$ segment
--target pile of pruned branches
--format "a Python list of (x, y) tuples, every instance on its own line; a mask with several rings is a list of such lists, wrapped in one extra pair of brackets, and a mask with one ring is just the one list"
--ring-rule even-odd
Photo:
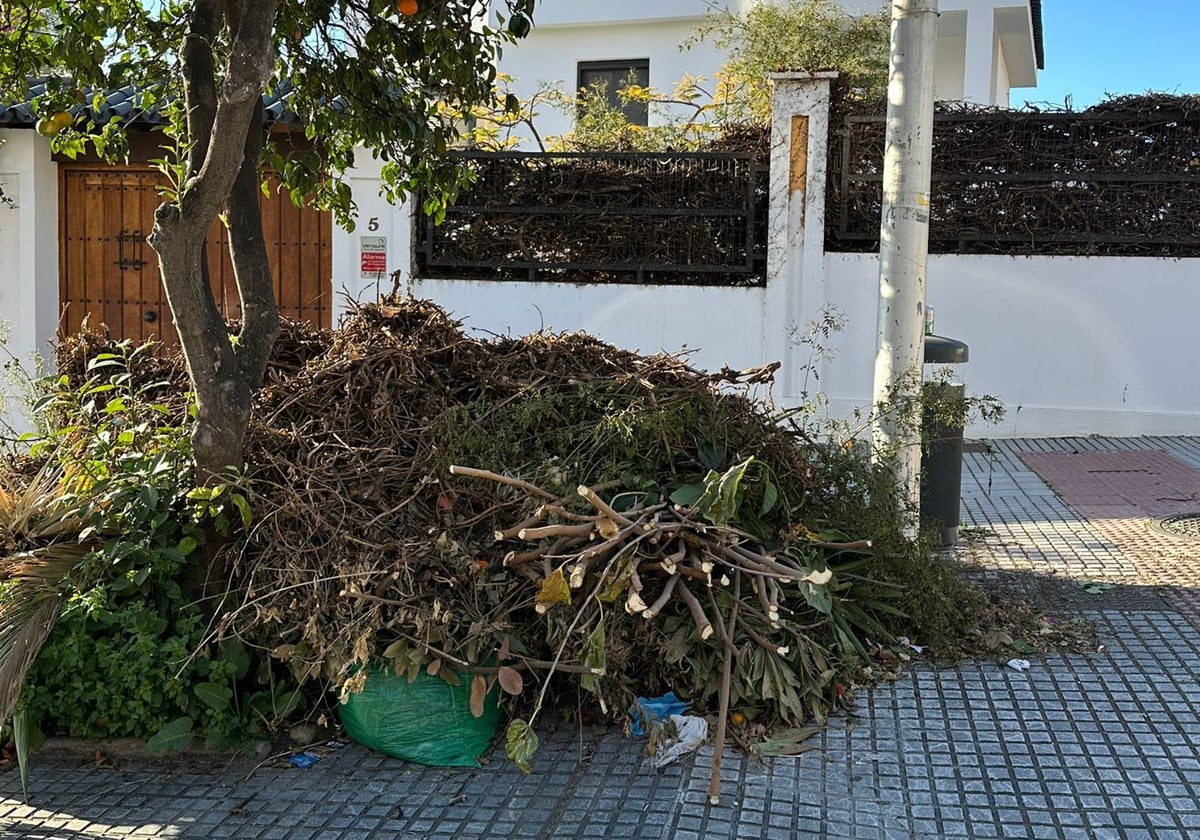
[[(711, 471), (703, 486), (679, 488), (670, 500), (645, 491), (617, 495), (627, 501), (620, 511), (585, 484), (575, 489), (589, 510), (579, 514), (563, 506), (567, 499), (521, 480), (467, 467), (451, 466), (451, 473), (516, 488), (540, 504), (530, 517), (493, 535), (498, 543), (516, 540), (536, 547), (506, 552), (502, 563), (537, 585), (534, 613), (545, 616), (558, 604), (575, 607), (571, 622), (559, 646), (557, 659), (570, 644), (571, 631), (581, 625), (592, 628), (582, 650), (583, 685), (604, 703), (601, 679), (609, 668), (605, 641), (624, 621), (651, 621), (664, 614), (675, 617), (681, 643), (701, 646), (715, 636), (721, 649), (720, 668), (710, 670), (709, 680), (719, 673), (717, 755), (723, 746), (736, 664), (739, 700), (755, 702), (774, 697), (782, 716), (822, 718), (823, 706), (814, 702), (808, 710), (792, 707), (788, 673), (798, 670), (804, 680), (819, 686), (836, 673), (807, 633), (822, 624), (833, 606), (826, 589), (834, 578), (823, 551), (870, 551), (871, 541), (833, 542), (812, 538), (776, 554), (769, 550), (762, 539), (732, 526), (739, 504), (740, 485), (755, 462), (752, 456), (721, 475)], [(761, 687), (746, 679), (756, 658), (765, 674)], [(529, 737), (529, 724), (520, 720), (514, 724), (518, 751), (521, 737)], [(710, 796), (718, 797), (719, 757), (714, 768)], [(781, 674), (768, 680), (764, 671), (772, 664)], [(678, 619), (690, 615), (690, 625)]]
[[(363, 685), (371, 662), (473, 684), (480, 696), (498, 681), (516, 714), (509, 752), (525, 761), (534, 739), (529, 723), (546, 701), (584, 693), (599, 710), (621, 714), (635, 698), (675, 690), (704, 708), (737, 706), (791, 722), (819, 720), (836, 701), (869, 637), (880, 642), (896, 586), (873, 580), (863, 569), (882, 532), (866, 514), (867, 472), (847, 471), (847, 450), (825, 448), (784, 423), (751, 393), (769, 381), (775, 367), (703, 374), (675, 355), (641, 356), (585, 335), (541, 333), (521, 338), (474, 339), (435, 304), (410, 298), (359, 307), (336, 332), (286, 325), (277, 346), (247, 434), (246, 471), (253, 497), (253, 523), (223, 546), (229, 595), (217, 611), (213, 637), (240, 640), (291, 671), (296, 680), (348, 694)], [(131, 377), (185, 420), (180, 361), (148, 355), (125, 361)], [(106, 348), (103, 335), (68, 339), (59, 351), (63, 372), (82, 374)]]
[(824, 462), (821, 448), (777, 423), (768, 408), (748, 395), (774, 369), (703, 374), (673, 355), (642, 356), (576, 333), (479, 340), (430, 302), (406, 299), (362, 307), (299, 367), (273, 367), (259, 399), (248, 438), (247, 468), (255, 493), (253, 526), (230, 547), (233, 591), (219, 628), (287, 663), (299, 680), (324, 679), (343, 692), (354, 691), (366, 677), (358, 666), (382, 656), (399, 672), (425, 669), (450, 681), (467, 677), (532, 698), (537, 683), (535, 713), (552, 688), (589, 691), (603, 709), (624, 710), (634, 697), (675, 689), (704, 706), (719, 698), (792, 721), (820, 719), (839, 694), (838, 682), (869, 637), (886, 635), (878, 619), (892, 590), (857, 573), (870, 546), (866, 522), (831, 520), (835, 500), (864, 494)]

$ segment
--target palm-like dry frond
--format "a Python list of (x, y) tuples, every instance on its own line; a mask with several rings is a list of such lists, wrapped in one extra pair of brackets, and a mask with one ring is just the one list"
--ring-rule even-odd
[(0, 598), (0, 720), (5, 720), (15, 707), (25, 676), (50, 633), (57, 619), (64, 595), (60, 584), (89, 551), (90, 546), (78, 543), (60, 543), (28, 552), (23, 552), (6, 558), (6, 586)]
[(62, 467), (48, 463), (23, 486), (14, 488), (0, 487), (0, 547), (23, 547), (60, 541), (77, 535), (85, 526), (77, 505), (65, 500), (62, 495)]
[(13, 711), (26, 675), (57, 620), (63, 598), (61, 584), (93, 546), (77, 540), (87, 523), (78, 508), (62, 498), (62, 468), (47, 463), (31, 480), (21, 486), (0, 489), (0, 720), (5, 720)]

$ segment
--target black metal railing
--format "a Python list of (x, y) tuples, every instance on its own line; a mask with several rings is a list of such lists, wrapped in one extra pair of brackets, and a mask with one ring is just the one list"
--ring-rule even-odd
[[(961, 253), (1200, 256), (1200, 110), (1182, 109), (1156, 99), (1146, 107), (1077, 112), (960, 111), (935, 115), (930, 220), (930, 252)], [(846, 117), (831, 144), (826, 250), (867, 252), (877, 250), (881, 210), (884, 116)]]
[(675, 285), (757, 286), (765, 283), (768, 167), (753, 154), (740, 152), (653, 153), (503, 153), (458, 153), (458, 157), (474, 172), (475, 180), (447, 210), (441, 225), (422, 213), (416, 245), (417, 277)]

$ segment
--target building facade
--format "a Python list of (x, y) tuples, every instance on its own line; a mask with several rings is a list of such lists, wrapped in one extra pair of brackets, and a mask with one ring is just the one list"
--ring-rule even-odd
[[(669, 93), (685, 74), (711, 79), (725, 56), (708, 41), (682, 48), (711, 5), (707, 0), (610, 0), (604, 3), (582, 3), (577, 0), (540, 0), (534, 16), (535, 26), (527, 38), (505, 48), (499, 69), (516, 78), (513, 91), (525, 99), (544, 84), (558, 84), (571, 91), (603, 74), (622, 79), (630, 70), (656, 90)], [(1036, 87), (1038, 70), (1043, 64), (1040, 0), (941, 0), (936, 55), (935, 98), (1007, 107), (1011, 88)], [(536, 123), (542, 136), (561, 134), (571, 129), (571, 113), (541, 110)], [(849, 13), (864, 13), (880, 7), (870, 0), (838, 0)], [(731, 0), (724, 5), (737, 12), (761, 0)], [(647, 116), (651, 123), (665, 115), (655, 107)]]

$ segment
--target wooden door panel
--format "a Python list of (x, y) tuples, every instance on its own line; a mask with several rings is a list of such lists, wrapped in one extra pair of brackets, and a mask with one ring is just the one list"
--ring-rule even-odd
[(270, 265), (275, 298), (279, 305), (281, 314), (286, 312), (287, 306), (282, 296), (282, 285), (277, 244), (274, 248), (271, 244), (280, 242), (280, 202), (277, 190), (272, 189), (270, 199), (262, 202), (262, 216), (264, 232), (264, 237), (268, 243), (267, 250), (268, 261)]
[(106, 234), (104, 223), (104, 202), (106, 194), (101, 184), (83, 183), (84, 215), (82, 219), (82, 228), (84, 256), (84, 274), (81, 282), (84, 306), (80, 323), (90, 315), (95, 319), (103, 320), (104, 282), (104, 264), (107, 257), (105, 244)]
[(148, 301), (144, 288), (146, 279), (157, 275), (157, 263), (147, 259), (146, 251), (153, 255), (153, 251), (144, 241), (142, 197), (148, 186), (151, 193), (154, 187), (132, 172), (120, 179), (120, 232), (118, 236), (118, 271), (112, 274), (116, 281), (114, 295), (120, 306), (122, 322), (119, 332), (122, 336), (138, 341), (148, 338), (144, 313), (153, 310), (153, 301)]
[(322, 247), (328, 249), (330, 243), (321, 236), (325, 231), (317, 214), (309, 213), (299, 213), (299, 232), (298, 267), (297, 271), (299, 310), (295, 317), (299, 320), (310, 320), (318, 315), (323, 291), (322, 278)]
[[(160, 202), (157, 192), (158, 174), (147, 167), (60, 166), (60, 299), (65, 311), (60, 325), (65, 334), (79, 330), (85, 316), (91, 324), (105, 323), (114, 337), (138, 341), (152, 337), (173, 346), (178, 340), (161, 282), (156, 254), (144, 240), (153, 225), (153, 215)], [(286, 194), (274, 188), (262, 201), (264, 232), (274, 287), (281, 314), (327, 327), (331, 318), (331, 214), (294, 206)], [(228, 249), (228, 232), (218, 218), (209, 234), (206, 246), (212, 292), (224, 316), (230, 319), (240, 317), (240, 305)]]
[[(86, 299), (86, 234), (76, 222), (76, 218), (83, 218), (82, 210), (84, 199), (83, 183), (81, 179), (64, 179), (61, 187), (60, 198), (60, 302)], [(66, 335), (80, 330), (83, 313), (82, 306), (66, 307), (60, 327)]]
[(275, 275), (280, 279), (276, 297), (281, 303), (281, 313), (292, 319), (301, 319), (302, 298), (300, 281), (301, 233), (301, 215), (291, 202), (289, 197), (276, 188), (277, 195), (269, 203), (278, 208), (278, 245), (276, 252), (278, 270)]
[[(160, 280), (157, 255), (148, 244), (143, 244), (143, 255), (147, 263), (140, 272), (141, 299), (145, 302), (146, 309), (139, 314), (143, 339), (152, 339), (171, 344), (177, 343), (177, 339), (165, 293)], [(154, 213), (162, 200), (156, 188), (158, 182), (157, 173), (148, 173), (144, 176), (149, 182), (139, 193), (139, 209), (143, 234), (147, 235), (153, 224)]]

